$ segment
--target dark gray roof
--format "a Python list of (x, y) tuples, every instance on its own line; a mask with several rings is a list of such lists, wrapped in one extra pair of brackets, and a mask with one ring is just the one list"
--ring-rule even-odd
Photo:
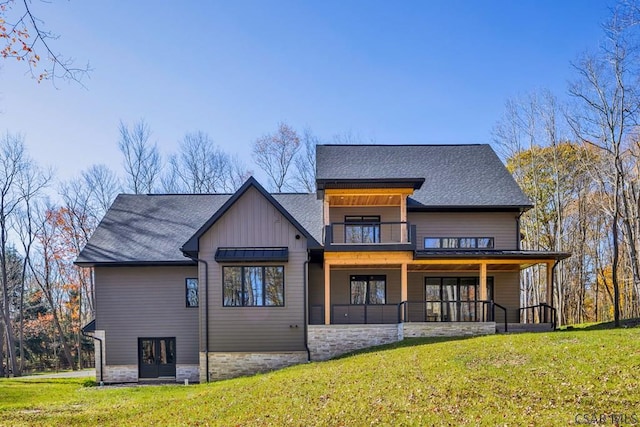
[(180, 248), (186, 239), (190, 236), (220, 208), (231, 195), (135, 195), (121, 194), (116, 199), (76, 260), (77, 264), (110, 263), (162, 263), (191, 262), (181, 253)]
[[(100, 264), (157, 264), (192, 263), (183, 254), (179, 248), (206, 223), (233, 195), (225, 194), (179, 195), (133, 195), (121, 194), (116, 199), (85, 247), (77, 258), (76, 263), (83, 265)], [(315, 194), (274, 194), (273, 196), (319, 243), (322, 233), (322, 202), (317, 200)]]
[(335, 180), (406, 180), (412, 178), (425, 178), (424, 184), (408, 199), (408, 207), (413, 209), (446, 207), (453, 208), (496, 208), (505, 207), (522, 208), (531, 207), (531, 201), (523, 193), (511, 175), (489, 145), (317, 145), (317, 180), (321, 182)]

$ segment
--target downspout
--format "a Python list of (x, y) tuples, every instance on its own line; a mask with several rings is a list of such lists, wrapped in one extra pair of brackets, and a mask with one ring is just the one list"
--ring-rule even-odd
[(205, 266), (205, 325), (204, 329), (205, 337), (205, 358), (206, 380), (208, 383), (210, 380), (208, 352), (209, 354), (209, 309), (208, 305), (209, 299), (208, 295), (209, 287), (209, 282), (208, 271), (209, 269), (208, 262), (205, 260), (190, 256), (185, 253), (184, 252), (184, 256), (191, 259), (196, 262), (202, 262)]
[[(308, 346), (308, 323), (309, 319), (308, 314), (308, 270), (309, 258), (303, 264), (303, 283), (304, 293), (303, 297), (304, 309), (304, 343), (307, 354), (307, 361), (310, 362), (311, 360), (311, 355), (310, 350)], [(308, 258), (311, 256), (308, 252)]]
[(104, 381), (103, 380), (103, 354), (102, 349), (103, 341), (102, 339), (92, 335), (90, 335), (86, 333), (81, 329), (81, 331), (82, 335), (89, 338), (93, 338), (95, 340), (99, 341), (100, 345), (99, 344), (100, 365), (100, 385), (102, 385)]

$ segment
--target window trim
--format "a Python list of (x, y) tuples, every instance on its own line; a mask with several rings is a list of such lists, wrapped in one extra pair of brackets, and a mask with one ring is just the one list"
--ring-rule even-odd
[[(365, 305), (387, 305), (387, 275), (349, 275), (349, 304), (358, 306)], [(380, 304), (372, 304), (370, 301), (370, 281), (379, 281), (384, 280), (384, 303)], [(352, 302), (352, 285), (354, 281), (366, 281), (365, 296), (365, 302), (360, 304), (356, 304)]]
[[(222, 271), (222, 308), (281, 308), (286, 306), (285, 291), (285, 265), (225, 265), (221, 267)], [(244, 296), (246, 292), (245, 271), (248, 268), (260, 268), (262, 273), (263, 280), (262, 281), (262, 305), (246, 305)], [(266, 290), (265, 269), (270, 267), (275, 268), (282, 268), (282, 305), (269, 305), (265, 304), (267, 297)], [(240, 291), (242, 295), (241, 302), (243, 304), (237, 305), (229, 305), (225, 304), (225, 268), (240, 268), (241, 270), (240, 275), (241, 287)]]
[[(186, 308), (198, 308), (199, 306), (199, 281), (197, 277), (189, 277), (185, 278), (185, 300)], [(189, 301), (189, 287), (188, 285), (190, 280), (195, 280), (196, 286), (196, 292), (197, 304), (195, 305), (191, 305)]]
[[(476, 236), (472, 237), (467, 236), (461, 237), (436, 237), (428, 236), (423, 238), (423, 246), (425, 250), (468, 250), (479, 249), (483, 250), (486, 249), (488, 250), (495, 249), (495, 238), (486, 236), (480, 237)], [(460, 243), (464, 240), (475, 240), (475, 246), (469, 247), (461, 247)], [(443, 243), (448, 240), (456, 240), (456, 247), (444, 247)], [(438, 240), (438, 247), (427, 247), (426, 240)], [(485, 247), (479, 247), (477, 243), (481, 240), (488, 240), (490, 243), (490, 245)]]

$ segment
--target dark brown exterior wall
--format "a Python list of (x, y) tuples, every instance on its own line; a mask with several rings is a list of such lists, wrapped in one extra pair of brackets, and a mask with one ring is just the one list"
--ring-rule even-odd
[(178, 364), (198, 364), (198, 308), (186, 308), (185, 279), (191, 277), (197, 277), (197, 267), (95, 267), (96, 293), (96, 330), (105, 330), (106, 344), (106, 365), (134, 365), (138, 363), (138, 338), (147, 337), (176, 337), (176, 355)]
[[(256, 190), (251, 188), (200, 239), (200, 258), (207, 260), (209, 265), (209, 352), (248, 352), (301, 351), (305, 350), (304, 335), (304, 263), (307, 259), (307, 239), (272, 205)], [(285, 300), (285, 307), (223, 307), (222, 267), (226, 265), (283, 265), (285, 278), (284, 292)], [(289, 260), (285, 263), (233, 263), (219, 264), (214, 258), (217, 247), (289, 247)], [(204, 265), (200, 266), (200, 281), (204, 284)], [(202, 313), (201, 318), (203, 322), (205, 318), (204, 307), (201, 307)], [(204, 351), (204, 336), (200, 351)]]

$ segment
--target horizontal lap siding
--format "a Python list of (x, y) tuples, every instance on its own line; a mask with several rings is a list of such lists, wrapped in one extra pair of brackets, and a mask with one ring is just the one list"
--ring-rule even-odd
[(516, 250), (518, 236), (516, 219), (518, 214), (511, 212), (440, 212), (436, 213), (408, 212), (408, 221), (417, 228), (417, 245), (419, 250), (424, 249), (424, 237), (494, 237), (495, 249), (508, 250)]
[[(304, 351), (304, 263), (307, 259), (306, 240), (296, 228), (256, 190), (251, 188), (200, 238), (200, 258), (207, 260), (209, 264), (209, 351), (223, 352)], [(284, 265), (284, 307), (223, 307), (222, 269), (224, 265), (232, 266), (251, 265)], [(289, 262), (262, 263), (261, 262), (218, 264), (214, 258), (217, 247), (289, 247)], [(300, 235), (299, 240), (294, 237)]]
[(198, 276), (196, 267), (95, 267), (96, 293), (96, 329), (105, 331), (106, 345), (106, 365), (138, 365), (138, 337), (176, 337), (176, 355), (178, 364), (198, 364), (198, 308), (186, 308), (185, 293), (185, 278)]

